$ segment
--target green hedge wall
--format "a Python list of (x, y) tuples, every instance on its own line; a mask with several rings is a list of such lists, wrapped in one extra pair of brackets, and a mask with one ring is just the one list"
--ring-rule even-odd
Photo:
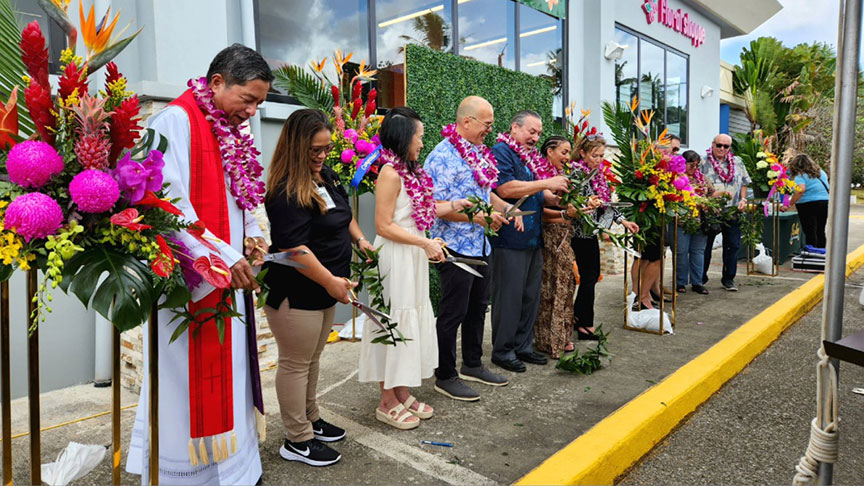
[(407, 84), (406, 105), (416, 110), (424, 121), (425, 130), (423, 151), (420, 160), (424, 160), (426, 156), (441, 140), (440, 130), (445, 125), (454, 122), (456, 111), (461, 100), (470, 95), (481, 96), (490, 102), (495, 111), (495, 123), (492, 132), (486, 140), (487, 145), (492, 146), (498, 133), (509, 129), (509, 120), (518, 111), (529, 109), (541, 114), (544, 130), (541, 140), (554, 133), (562, 133), (563, 129), (555, 123), (552, 113), (553, 99), (552, 84), (546, 79), (427, 48), (410, 43), (406, 50), (406, 70)]

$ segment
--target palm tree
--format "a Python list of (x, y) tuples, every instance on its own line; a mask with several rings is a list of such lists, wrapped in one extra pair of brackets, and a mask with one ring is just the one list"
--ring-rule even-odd
[[(415, 31), (421, 35), (420, 39), (415, 38), (408, 35), (401, 35), (400, 38), (408, 43), (420, 44), (435, 50), (444, 51), (450, 46), (450, 27), (441, 16), (431, 12), (413, 19), (413, 27)], [(402, 53), (404, 50), (404, 46), (400, 46), (397, 52)]]
[(553, 86), (553, 94), (557, 96), (561, 93), (562, 89), (563, 75), (563, 71), (562, 48), (558, 48), (547, 53), (547, 63), (546, 61), (547, 74), (541, 76), (551, 82)]

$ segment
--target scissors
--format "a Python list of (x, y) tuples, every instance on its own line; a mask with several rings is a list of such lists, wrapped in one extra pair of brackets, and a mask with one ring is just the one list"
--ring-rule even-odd
[(305, 255), (309, 253), (307, 250), (298, 250), (296, 251), (290, 251), (275, 253), (270, 253), (265, 255), (262, 260), (265, 263), (269, 262), (286, 266), (298, 268), (306, 268), (306, 266), (291, 259), (300, 255)]
[(592, 179), (596, 176), (599, 171), (599, 168), (596, 168), (591, 171), (588, 174), (583, 180), (579, 183), (578, 188), (582, 188), (588, 185)]
[(628, 208), (633, 206), (633, 203), (629, 202), (608, 202), (602, 204), (601, 207), (618, 208)]
[[(392, 319), (389, 315), (360, 302), (353, 288), (349, 288), (348, 291), (350, 304), (362, 312), (383, 331), (390, 332), (387, 328), (378, 318), (392, 321)], [(350, 279), (344, 278), (347, 282), (351, 283)]]
[(535, 213), (536, 211), (532, 210), (526, 211), (519, 211), (518, 209), (527, 199), (530, 195), (526, 195), (522, 197), (514, 204), (504, 213), (504, 217), (508, 219), (512, 217), (525, 216), (530, 215)]
[[(477, 259), (467, 258), (454, 256), (450, 254), (446, 247), (446, 242), (437, 237), (434, 241), (438, 241), (441, 245), (445, 256), (444, 262), (448, 262), (469, 273), (477, 277), (484, 278), (482, 274), (481, 274), (468, 265), (486, 266), (489, 265), (485, 261)], [(435, 261), (431, 263), (440, 263)]]

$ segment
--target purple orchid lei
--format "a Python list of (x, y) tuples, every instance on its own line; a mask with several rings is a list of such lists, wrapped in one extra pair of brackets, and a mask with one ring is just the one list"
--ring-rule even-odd
[(443, 127), (441, 133), (453, 146), (462, 158), (473, 171), (473, 175), (475, 180), (480, 187), (485, 190), (491, 189), (496, 187), (499, 173), (493, 153), (486, 145), (482, 144), (474, 147), (477, 150), (472, 150), (472, 144), (459, 134), (456, 129), (456, 124), (450, 124)]
[[(604, 166), (601, 165), (601, 169), (592, 177), (591, 182), (593, 193), (605, 202), (611, 202), (611, 190), (608, 181), (606, 172), (608, 169)], [(587, 174), (591, 172), (591, 170), (583, 159), (571, 163), (571, 167), (577, 167)]]
[(204, 112), (205, 118), (210, 122), (212, 131), (218, 141), (220, 153), (225, 164), (225, 170), (229, 176), (231, 193), (239, 207), (243, 209), (252, 210), (264, 201), (265, 185), (261, 179), (263, 169), (256, 157), (261, 154), (254, 146), (251, 136), (240, 131), (239, 127), (230, 124), (223, 111), (216, 108), (213, 99), (214, 94), (210, 88), (205, 77), (189, 79), (188, 84), (200, 109)]
[(521, 145), (507, 133), (500, 133), (495, 141), (506, 143), (510, 149), (517, 153), (522, 161), (534, 176), (535, 180), (549, 179), (558, 175), (555, 167), (543, 157), (536, 148), (528, 150)]
[(714, 157), (712, 149), (707, 149), (707, 157), (718, 177), (725, 183), (731, 182), (735, 176), (735, 171), (734, 156), (731, 151), (727, 152), (726, 159), (727, 171), (720, 167), (720, 163)]
[(412, 173), (395, 153), (388, 149), (382, 149), (380, 157), (381, 165), (391, 165), (397, 172), (401, 178), (407, 194), (411, 201), (413, 218), (417, 227), (421, 232), (432, 228), (437, 213), (433, 190), (433, 183), (431, 177), (419, 166)]
[(704, 196), (707, 192), (706, 182), (705, 184), (704, 176), (699, 168), (697, 167), (692, 175), (695, 185), (694, 189), (698, 195)]

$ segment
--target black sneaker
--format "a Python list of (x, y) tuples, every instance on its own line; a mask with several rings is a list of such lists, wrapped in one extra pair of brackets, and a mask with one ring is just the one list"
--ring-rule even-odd
[(346, 435), (346, 431), (319, 418), (316, 422), (312, 422), (313, 432), (316, 439), (323, 442), (335, 442), (344, 439)]
[(723, 286), (726, 291), (738, 291), (738, 288), (734, 281), (728, 283), (724, 283)]
[(282, 458), (289, 461), (298, 461), (309, 465), (319, 467), (333, 465), (341, 459), (341, 454), (340, 454), (315, 438), (302, 442), (292, 442), (286, 439), (279, 452)]

